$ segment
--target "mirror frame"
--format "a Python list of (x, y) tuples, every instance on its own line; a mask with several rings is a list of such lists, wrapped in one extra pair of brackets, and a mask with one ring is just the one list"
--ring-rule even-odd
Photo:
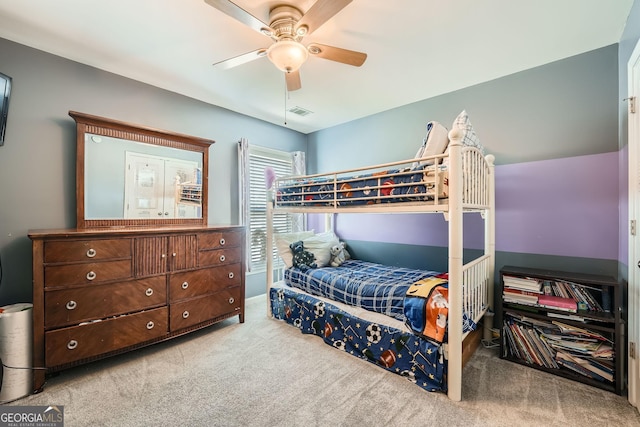
[[(209, 148), (216, 141), (173, 132), (151, 128), (134, 124), (73, 111), (69, 111), (69, 115), (76, 121), (76, 182), (77, 228), (116, 228), (148, 226), (172, 226), (181, 225), (206, 226), (208, 221), (208, 178)], [(202, 218), (141, 219), (85, 219), (85, 138), (86, 134), (98, 135), (135, 141), (155, 145), (197, 152), (202, 153)]]

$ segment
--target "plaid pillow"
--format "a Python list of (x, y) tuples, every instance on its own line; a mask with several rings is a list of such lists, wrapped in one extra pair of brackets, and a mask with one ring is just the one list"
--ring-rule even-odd
[(485, 153), (484, 148), (476, 134), (470, 121), (466, 110), (463, 110), (456, 118), (453, 123), (452, 128), (457, 128), (463, 132), (463, 137), (462, 141), (463, 145), (474, 147), (480, 150), (483, 154)]

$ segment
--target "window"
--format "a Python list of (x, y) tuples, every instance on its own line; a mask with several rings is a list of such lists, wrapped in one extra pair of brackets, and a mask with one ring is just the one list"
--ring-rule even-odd
[[(248, 154), (248, 203), (247, 232), (249, 236), (249, 272), (264, 271), (266, 267), (266, 203), (267, 191), (265, 183), (265, 169), (269, 167), (273, 169), (277, 177), (289, 176), (294, 174), (294, 159), (291, 153), (249, 145)], [(274, 215), (273, 220), (274, 233), (292, 232), (294, 219), (289, 214), (279, 213)], [(282, 262), (273, 248), (272, 255), (274, 259), (274, 269), (281, 267)]]

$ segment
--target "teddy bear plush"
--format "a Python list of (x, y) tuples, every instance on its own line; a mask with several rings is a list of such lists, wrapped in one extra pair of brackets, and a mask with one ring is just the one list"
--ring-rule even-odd
[(347, 260), (351, 259), (351, 257), (346, 247), (347, 246), (345, 242), (340, 241), (340, 245), (343, 247), (344, 257), (345, 255), (345, 260)]
[(304, 245), (302, 241), (297, 241), (290, 244), (290, 248), (293, 254), (293, 266), (300, 269), (304, 271), (308, 270), (310, 268), (316, 268), (315, 255), (312, 253), (304, 249)]
[(344, 246), (340, 243), (332, 246), (330, 250), (331, 255), (330, 262), (331, 267), (338, 267), (346, 260)]

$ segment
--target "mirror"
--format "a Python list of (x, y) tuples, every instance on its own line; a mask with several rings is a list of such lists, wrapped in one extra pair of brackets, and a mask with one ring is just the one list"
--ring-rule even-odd
[(208, 149), (215, 141), (135, 125), (128, 123), (71, 111), (69, 115), (76, 121), (77, 135), (76, 179), (77, 228), (176, 225), (206, 225), (208, 203)]

